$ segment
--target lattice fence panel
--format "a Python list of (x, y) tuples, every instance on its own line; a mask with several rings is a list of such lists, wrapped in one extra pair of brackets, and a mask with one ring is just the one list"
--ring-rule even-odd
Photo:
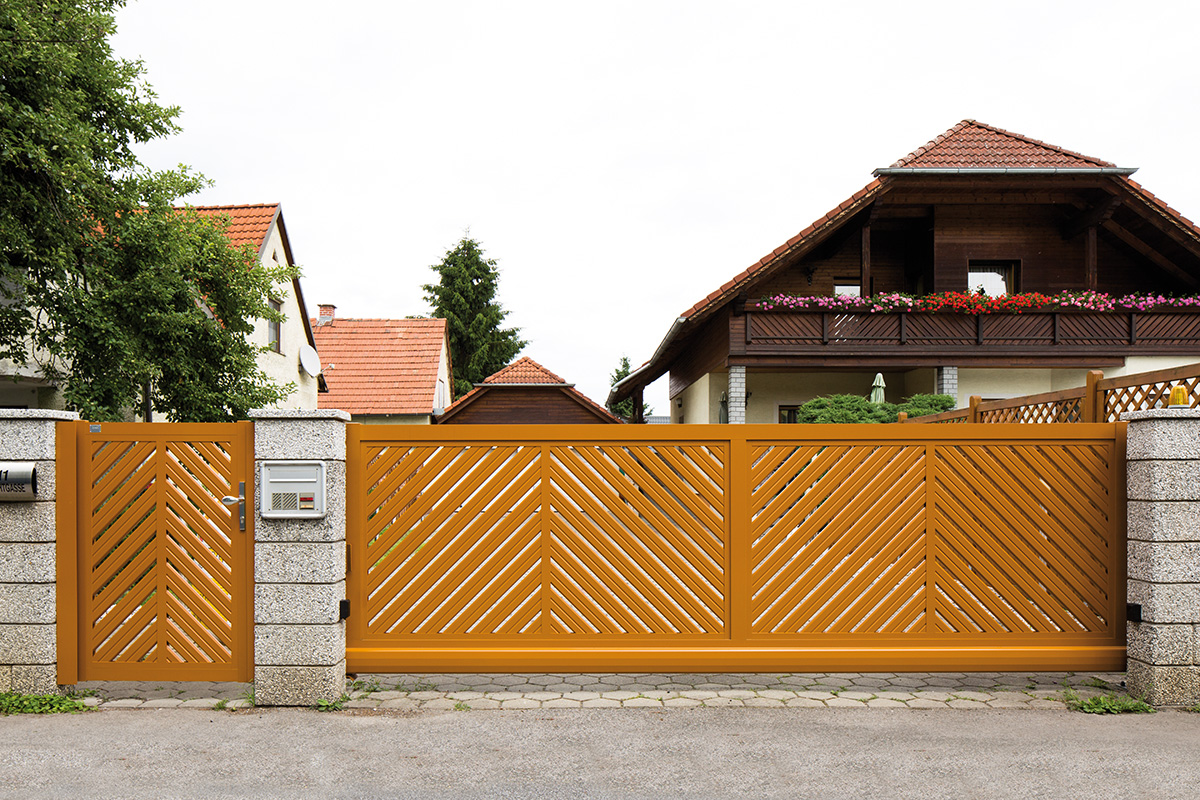
[(752, 632), (759, 633), (884, 633), (917, 632), (925, 630), (925, 447), (916, 446), (831, 445), (767, 445), (752, 450), (751, 505)]
[(1066, 423), (1083, 422), (1083, 398), (1079, 397), (998, 409), (979, 409), (980, 422), (987, 423)]
[(725, 629), (724, 612), (727, 587), (725, 535), (726, 518), (725, 477), (727, 458), (724, 447), (696, 445), (630, 445), (552, 447), (550, 471), (551, 545), (550, 605), (551, 631), (558, 634), (591, 633), (719, 634)]
[(219, 499), (232, 492), (233, 461), (229, 442), (109, 441), (95, 439), (84, 454), (91, 506), (86, 509), (85, 586), (86, 659), (94, 663), (118, 662), (194, 664), (228, 664), (233, 659), (233, 594), (231, 511)]
[(1112, 454), (1111, 445), (1049, 446), (995, 445), (937, 447), (935, 506), (938, 532), (934, 576), (935, 630), (951, 633), (1111, 633), (1109, 492)]
[(466, 634), (539, 633), (543, 631), (542, 600), (543, 567), (540, 527), (539, 447), (447, 444), (443, 446), (371, 448), (367, 454), (366, 570), (368, 630), (373, 633)]
[(1104, 390), (1104, 421), (1118, 421), (1121, 415), (1127, 411), (1148, 410), (1167, 407), (1171, 390), (1175, 385), (1186, 387), (1190, 407), (1200, 407), (1200, 375), (1191, 375), (1169, 380), (1154, 381), (1132, 386), (1116, 387)]

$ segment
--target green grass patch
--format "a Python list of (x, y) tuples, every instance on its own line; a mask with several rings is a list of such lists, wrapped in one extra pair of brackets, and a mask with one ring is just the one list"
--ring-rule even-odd
[(1085, 713), (1100, 714), (1147, 713), (1155, 713), (1155, 709), (1143, 700), (1123, 695), (1105, 694), (1085, 699), (1080, 697), (1072, 690), (1068, 689), (1063, 692), (1063, 699), (1069, 709)]
[(30, 695), (11, 692), (0, 693), (0, 715), (32, 714), (75, 713), (88, 709), (83, 702), (66, 696), (54, 694), (42, 695)]

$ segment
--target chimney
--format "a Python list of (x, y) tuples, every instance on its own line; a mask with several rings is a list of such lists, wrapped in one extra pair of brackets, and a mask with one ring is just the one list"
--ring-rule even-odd
[(336, 306), (329, 304), (321, 304), (319, 307), (319, 312), (316, 325), (321, 326), (332, 324), (334, 319)]

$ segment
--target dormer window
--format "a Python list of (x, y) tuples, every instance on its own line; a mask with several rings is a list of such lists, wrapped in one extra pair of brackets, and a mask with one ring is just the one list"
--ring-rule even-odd
[[(268, 320), (268, 347), (275, 352), (281, 352), (281, 323), (277, 320)], [(278, 313), (282, 313), (282, 302), (274, 299), (269, 299), (269, 306), (272, 311)]]

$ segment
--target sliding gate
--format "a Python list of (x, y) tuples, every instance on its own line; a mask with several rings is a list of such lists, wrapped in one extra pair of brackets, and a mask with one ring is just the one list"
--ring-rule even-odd
[(1073, 425), (859, 426), (349, 426), (347, 455), (349, 574), (348, 670), (421, 672), (754, 671), (863, 671), (1124, 669), (1124, 424)]

